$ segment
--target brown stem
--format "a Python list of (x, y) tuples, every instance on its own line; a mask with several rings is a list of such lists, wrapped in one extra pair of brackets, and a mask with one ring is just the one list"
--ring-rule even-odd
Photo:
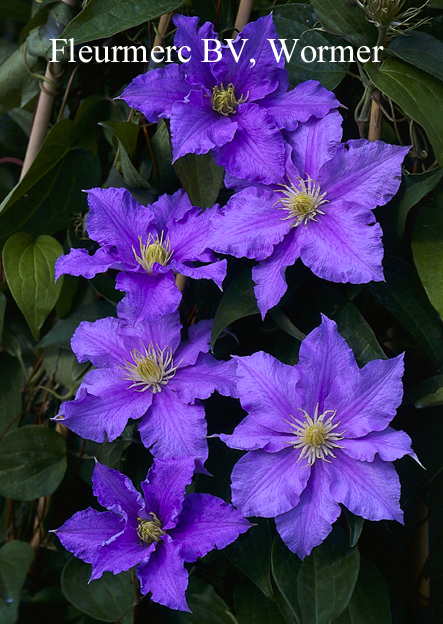
[(380, 103), (381, 99), (381, 93), (379, 89), (375, 89), (372, 95), (371, 110), (369, 123), (368, 140), (373, 141), (380, 140), (381, 138), (383, 119), (383, 113), (381, 109)]
[[(30, 136), (24, 161), (20, 177), (22, 179), (32, 164), (46, 136), (47, 131), (57, 87), (58, 79), (62, 72), (62, 62), (48, 62), (42, 87), (36, 106)], [(61, 0), (71, 6), (75, 5), (76, 0)]]
[(158, 27), (156, 36), (154, 40), (153, 47), (162, 45), (170, 23), (171, 19), (171, 13), (168, 13), (161, 16)]
[(241, 32), (249, 20), (254, 0), (240, 0), (240, 2), (234, 27), (233, 37), (235, 37), (238, 32)]

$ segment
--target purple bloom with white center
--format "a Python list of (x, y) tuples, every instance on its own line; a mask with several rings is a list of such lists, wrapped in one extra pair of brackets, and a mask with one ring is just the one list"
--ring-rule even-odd
[[(159, 118), (166, 117), (171, 119), (171, 135), (174, 161), (187, 153), (203, 154), (211, 151), (215, 161), (234, 176), (264, 183), (278, 182), (284, 174), (284, 145), (280, 129), (294, 130), (300, 122), (306, 122), (311, 116), (322, 117), (339, 104), (334, 95), (314, 80), (302, 83), (290, 91), (287, 72), (284, 68), (284, 60), (271, 14), (247, 25), (235, 40), (227, 40), (228, 44), (219, 44), (217, 35), (209, 21), (197, 30), (199, 18), (177, 15), (172, 18), (177, 27), (175, 46), (188, 46), (188, 53), (183, 48), (183, 56), (189, 60), (181, 66), (175, 64), (140, 75), (126, 88), (121, 97), (131, 106), (141, 111), (149, 121), (155, 122)], [(205, 54), (205, 40), (212, 39), (210, 50), (218, 43), (221, 51)], [(268, 39), (273, 39), (276, 50), (280, 55), (277, 61)]]
[(237, 539), (238, 535), (247, 531), (251, 525), (239, 512), (219, 498), (206, 494), (191, 493), (185, 496), (185, 487), (191, 483), (195, 463), (189, 457), (178, 460), (156, 460), (141, 486), (145, 499), (140, 495), (126, 476), (97, 462), (93, 476), (93, 491), (99, 503), (109, 511), (99, 512), (91, 508), (77, 513), (55, 532), (66, 549), (92, 566), (91, 580), (100, 578), (105, 570), (117, 574), (136, 566), (142, 594), (152, 592), (152, 600), (174, 609), (189, 611), (184, 594), (188, 584), (188, 574), (183, 562), (192, 562), (206, 554), (215, 547), (221, 549)]
[[(119, 316), (134, 324), (141, 319), (151, 319), (176, 311), (181, 299), (181, 294), (175, 284), (175, 274), (179, 273), (195, 279), (213, 279), (220, 288), (226, 272), (226, 260), (218, 261), (207, 247), (209, 227), (209, 215), (192, 206), (186, 193), (182, 189), (171, 195), (163, 195), (152, 205), (142, 206), (124, 189), (111, 188), (107, 189), (95, 188), (88, 192), (89, 213), (87, 219), (87, 228), (90, 238), (99, 243), (101, 247), (91, 256), (86, 249), (72, 249), (69, 254), (58, 259), (56, 265), (56, 278), (65, 273), (90, 278), (111, 268), (120, 270), (116, 283), (118, 289), (127, 292), (126, 296), (118, 305)], [(198, 267), (193, 266), (194, 261), (211, 263)]]
[(323, 316), (321, 325), (309, 334), (301, 344), (299, 364), (288, 367), (264, 352), (237, 359), (238, 391), (242, 405), (248, 414), (231, 436), (221, 434), (221, 438), (230, 447), (249, 451), (234, 467), (232, 474), (232, 502), (246, 516), (275, 517), (277, 529), (288, 548), (302, 558), (325, 539), (340, 514), (340, 502), (353, 513), (369, 520), (394, 519), (402, 523), (403, 515), (399, 505), (400, 485), (397, 474), (391, 462), (408, 454), (415, 457), (408, 434), (388, 427), (402, 399), (403, 356), (388, 360), (374, 360), (359, 370), (352, 352), (338, 332), (334, 322)]
[(79, 388), (75, 399), (61, 404), (60, 413), (54, 418), (82, 437), (99, 442), (105, 441), (105, 434), (111, 442), (121, 434), (129, 418), (140, 419), (139, 429), (143, 444), (150, 449), (153, 455), (163, 458), (189, 456), (197, 459), (197, 464), (201, 468), (208, 455), (204, 407), (198, 399), (206, 399), (216, 390), (226, 396), (236, 396), (235, 361), (218, 361), (208, 353), (212, 322), (204, 320), (188, 328), (189, 341), (181, 341), (179, 317), (177, 312), (151, 321), (141, 321), (135, 326), (125, 324), (120, 319), (108, 318), (80, 324), (71, 341), (72, 348), (80, 362), (91, 361), (96, 368), (87, 373)]
[[(341, 115), (334, 110), (321, 120), (311, 119), (287, 135), (285, 176), (277, 184), (244, 188), (232, 196), (224, 210), (212, 210), (213, 234), (210, 247), (216, 251), (261, 261), (252, 271), (258, 305), (263, 317), (269, 309), (277, 304), (287, 289), (285, 270), (299, 259), (318, 276), (329, 281), (359, 283), (383, 280), (381, 228), (375, 221), (373, 209), (388, 202), (398, 190), (401, 177), (401, 163), (410, 148), (391, 145), (378, 141), (372, 143), (364, 139), (341, 143)], [(227, 176), (226, 184), (237, 190), (243, 186), (243, 181)]]

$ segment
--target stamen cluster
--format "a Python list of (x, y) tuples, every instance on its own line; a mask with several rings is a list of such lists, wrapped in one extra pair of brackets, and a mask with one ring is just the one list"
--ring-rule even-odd
[(149, 389), (154, 394), (161, 391), (163, 385), (164, 387), (175, 374), (178, 366), (174, 366), (172, 354), (172, 349), (167, 350), (167, 347), (161, 349), (151, 343), (148, 348), (143, 345), (143, 352), (135, 349), (131, 352), (132, 362), (125, 361), (125, 366), (121, 368), (125, 379), (133, 382), (129, 388), (134, 388), (140, 392), (144, 392)]
[(160, 237), (158, 235), (154, 238), (151, 233), (149, 235), (146, 244), (143, 244), (141, 235), (139, 236), (140, 252), (140, 256), (138, 256), (134, 248), (132, 248), (135, 258), (140, 265), (151, 275), (153, 272), (153, 266), (155, 262), (165, 267), (169, 262), (173, 254), (173, 250), (171, 250), (171, 244), (169, 238), (163, 239), (164, 233), (162, 230)]
[(149, 513), (153, 518), (153, 520), (144, 520), (139, 517), (137, 519), (139, 522), (137, 529), (137, 534), (141, 542), (149, 544), (160, 541), (161, 537), (165, 535), (165, 533), (162, 529), (161, 523), (155, 513), (149, 511)]
[[(328, 456), (335, 458), (332, 448), (344, 448), (336, 443), (337, 441), (342, 440), (345, 432), (337, 433), (332, 433), (333, 430), (337, 428), (340, 423), (332, 424), (333, 419), (336, 414), (336, 410), (327, 410), (318, 416), (319, 406), (318, 402), (312, 419), (304, 409), (298, 408), (303, 414), (305, 419), (304, 421), (295, 419), (291, 414), (291, 417), (298, 427), (293, 431), (300, 441), (291, 444), (296, 449), (301, 448), (302, 451), (297, 462), (303, 459), (307, 459), (308, 465), (312, 466), (317, 459), (321, 459), (327, 462), (331, 461), (325, 458)], [(325, 422), (325, 418), (328, 413), (333, 413)], [(288, 421), (290, 425), (294, 430), (294, 425)]]
[(274, 205), (280, 203), (289, 213), (289, 215), (282, 220), (295, 219), (291, 227), (297, 227), (302, 224), (306, 225), (309, 220), (317, 221), (315, 218), (317, 214), (326, 214), (318, 207), (329, 202), (325, 198), (326, 192), (320, 194), (320, 187), (309, 175), (306, 180), (298, 176), (299, 189), (289, 178), (289, 185), (278, 185), (283, 187), (283, 190), (278, 189), (278, 192), (283, 194)]
[(247, 101), (249, 93), (244, 98), (243, 93), (238, 101), (235, 97), (235, 86), (230, 82), (226, 90), (222, 82), (219, 89), (218, 86), (214, 86), (211, 100), (213, 110), (225, 116), (236, 113), (236, 107), (241, 104)]

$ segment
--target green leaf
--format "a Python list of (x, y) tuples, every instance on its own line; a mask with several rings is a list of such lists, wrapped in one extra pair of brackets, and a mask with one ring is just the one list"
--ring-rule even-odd
[(345, 531), (341, 532), (336, 530), (323, 543), (312, 551), (311, 555), (303, 560), (297, 579), (297, 590), (303, 624), (328, 624), (345, 610), (350, 600), (359, 574), (360, 558), (358, 550), (349, 546), (349, 540)]
[(104, 572), (102, 577), (88, 583), (91, 574), (92, 566), (72, 557), (62, 570), (61, 584), (62, 590), (67, 600), (81, 611), (98, 620), (108, 622), (115, 622), (134, 604), (134, 589), (131, 578), (131, 572), (122, 572), (116, 575), (110, 572)]
[(0, 435), (2, 435), (8, 427), (10, 431), (19, 425), (19, 417), (22, 407), (22, 396), (20, 392), (23, 385), (23, 372), (17, 359), (6, 353), (2, 352), (0, 355)]
[(273, 20), (280, 39), (287, 39), (287, 48), (291, 51), (294, 39), (299, 39), (290, 61), (285, 63), (291, 84), (295, 85), (307, 80), (318, 80), (325, 87), (332, 90), (340, 83), (345, 76), (350, 63), (329, 62), (331, 57), (330, 52), (325, 51), (324, 56), (325, 62), (318, 62), (306, 63), (301, 56), (301, 49), (306, 46), (312, 46), (318, 50), (318, 46), (344, 45), (348, 43), (341, 38), (312, 30), (317, 22), (314, 12), (311, 6), (307, 4), (289, 5), (277, 7), (273, 10)]
[(104, 318), (108, 316), (116, 316), (116, 307), (106, 301), (96, 301), (84, 306), (83, 306), (65, 318), (57, 322), (51, 330), (42, 338), (37, 347), (42, 349), (53, 345), (66, 349), (70, 349), (70, 341), (76, 329), (82, 321), (86, 321), (93, 322), (98, 319)]
[(122, 175), (124, 180), (129, 186), (137, 188), (145, 188), (152, 189), (150, 185), (137, 170), (131, 161), (126, 150), (115, 129), (110, 124), (100, 123), (101, 126), (108, 129), (115, 137), (118, 145), (118, 154), (120, 158)]
[[(109, 122), (105, 124), (100, 124), (104, 128), (108, 128), (115, 139), (118, 139), (123, 146), (125, 151), (129, 154), (133, 154), (136, 149), (140, 127), (131, 121), (132, 122), (120, 122), (122, 123)], [(118, 143), (116, 145), (117, 148)]]
[(3, 254), (4, 268), (10, 290), (17, 304), (25, 317), (35, 339), (38, 339), (40, 329), (49, 313), (53, 309), (61, 291), (62, 280), (55, 281), (54, 265), (58, 257), (63, 254), (63, 249), (59, 242), (53, 238), (45, 235), (39, 236), (34, 243), (31, 237), (25, 233), (18, 233), (9, 238), (5, 245)]
[(422, 208), (414, 224), (411, 243), (415, 265), (419, 275), (430, 301), (443, 319), (443, 290), (442, 286), (443, 280), (443, 193), (437, 196), (435, 205), (427, 205)]
[(283, 616), (275, 603), (270, 600), (261, 592), (259, 588), (255, 585), (245, 576), (237, 585), (234, 592), (234, 605), (236, 614), (239, 624), (286, 624)]
[(213, 206), (216, 200), (222, 184), (224, 173), (224, 168), (217, 165), (214, 160), (211, 153), (198, 155), (192, 154), (187, 154), (175, 161), (174, 167), (178, 176), (190, 199), (192, 205), (205, 209)]
[(420, 281), (414, 269), (403, 260), (390, 258), (385, 260), (385, 282), (372, 282), (367, 286), (379, 300), (404, 326), (420, 343), (434, 363), (439, 367), (443, 364), (443, 331), (441, 322), (435, 310), (432, 306)]
[(53, 429), (34, 425), (29, 425), (7, 433), (0, 442), (0, 494), (6, 497), (25, 501), (52, 494), (56, 490), (64, 475), (66, 468), (66, 444), (64, 438)]
[(176, 9), (182, 4), (182, 0), (143, 0), (143, 3), (138, 0), (91, 0), (88, 4), (69, 24), (60, 37), (64, 39), (74, 38), (76, 45), (98, 39), (108, 38), (115, 34), (161, 16)]
[(279, 328), (286, 332), (288, 334), (295, 338), (300, 342), (304, 340), (305, 336), (290, 320), (281, 310), (277, 309), (273, 309), (269, 312), (271, 316)]
[(6, 297), (3, 292), (0, 292), (0, 344), (1, 342), (1, 338), (3, 333), (4, 319), (5, 312), (6, 308), (6, 304), (7, 302)]
[(391, 619), (388, 592), (386, 585), (383, 578), (374, 565), (368, 560), (362, 559), (358, 579), (356, 585), (347, 609), (343, 615), (334, 621), (334, 624), (391, 624)]
[(180, 614), (180, 623), (189, 624), (238, 624), (236, 619), (225, 602), (218, 596), (213, 587), (198, 577), (191, 576), (186, 594), (187, 603), (192, 613), (188, 613), (184, 612)]
[(434, 149), (435, 155), (440, 165), (443, 166), (443, 83), (434, 77), (411, 65), (399, 59), (390, 58), (385, 61), (379, 70), (373, 63), (365, 63), (365, 68), (372, 82), (386, 95), (399, 105), (404, 112), (424, 128)]
[(31, 13), (31, 7), (29, 3), (24, 0), (16, 0), (12, 3), (8, 0), (0, 0), (0, 14), (10, 20), (22, 22), (26, 22), (30, 19)]
[(443, 177), (443, 169), (437, 168), (436, 170), (419, 174), (408, 174), (402, 176), (402, 182), (399, 190), (396, 195), (386, 208), (382, 207), (377, 210), (378, 214), (377, 217), (382, 227), (384, 244), (386, 249), (386, 237), (391, 238), (393, 245), (404, 235), (406, 220), (410, 209), (414, 206), (429, 192), (434, 189)]
[(276, 586), (288, 605), (293, 616), (299, 624), (305, 624), (302, 618), (302, 614), (297, 594), (297, 578), (302, 565), (302, 561), (288, 549), (279, 536), (276, 536), (273, 543), (271, 557), (272, 572)]
[(316, 15), (326, 31), (344, 37), (356, 46), (374, 46), (377, 40), (377, 31), (368, 21), (363, 10), (358, 6), (350, 3), (349, 0), (312, 0), (311, 3), (315, 10)]
[(61, 385), (69, 391), (71, 395), (74, 394), (81, 382), (85, 373), (90, 366), (89, 362), (79, 363), (76, 357), (72, 351), (55, 347), (51, 347), (44, 352), (43, 365), (48, 375), (53, 376), (56, 383)]
[(3, 201), (0, 206), (0, 245), (3, 245), (7, 238), (14, 233), (24, 230), (30, 234), (53, 234), (66, 226), (73, 212), (85, 211), (87, 205), (86, 195), (81, 190), (97, 185), (100, 181), (100, 172), (98, 160), (89, 151), (74, 148), (82, 145), (82, 135), (78, 124), (66, 119), (54, 125), (45, 140), (29, 170)]
[(414, 389), (414, 393), (422, 390), (421, 397), (414, 402), (414, 406), (419, 409), (431, 406), (443, 405), (443, 375), (438, 375), (427, 380)]
[[(22, 91), (25, 81), (29, 79), (29, 73), (27, 67), (31, 70), (35, 70), (38, 64), (38, 58), (26, 52), (24, 46), (20, 46), (0, 67), (0, 117), (11, 109), (22, 105)], [(39, 84), (36, 78), (32, 78), (33, 89), (33, 96), (39, 93)]]
[(35, 556), (34, 550), (28, 543), (16, 540), (8, 542), (1, 547), (0, 552), (0, 621), (4, 624), (13, 624), (18, 619), (18, 609), (21, 590), (26, 578), (28, 569), (33, 561)]
[(426, 33), (418, 31), (414, 31), (405, 35), (401, 35), (393, 39), (388, 48), (389, 51), (394, 52), (397, 56), (411, 64), (431, 74), (437, 78), (443, 81), (443, 43), (434, 37)]
[(210, 345), (212, 350), (217, 339), (223, 330), (231, 323), (238, 319), (259, 313), (254, 292), (254, 285), (251, 275), (251, 269), (245, 269), (237, 276), (227, 289), (219, 305), (214, 318)]
[(352, 547), (356, 546), (361, 534), (363, 528), (364, 522), (364, 518), (361, 517), (354, 514), (347, 509), (343, 508), (347, 519), (350, 526), (350, 546)]
[(235, 565), (253, 581), (265, 596), (272, 599), (273, 593), (270, 577), (271, 532), (270, 534), (269, 521), (263, 518), (259, 518), (253, 521), (257, 524), (251, 527), (244, 537), (241, 537), (224, 549), (225, 554), (231, 562)]

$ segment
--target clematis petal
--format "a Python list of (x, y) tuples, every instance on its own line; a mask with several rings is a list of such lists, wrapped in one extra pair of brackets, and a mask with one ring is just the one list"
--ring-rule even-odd
[(251, 356), (236, 358), (237, 364), (238, 391), (242, 407), (252, 416), (255, 421), (268, 428), (278, 432), (287, 434), (290, 429), (287, 421), (294, 412), (300, 401), (296, 390), (296, 386), (299, 379), (299, 374), (296, 368), (284, 364), (264, 352), (257, 352)]
[[(319, 404), (319, 414), (323, 412), (325, 399), (331, 392), (335, 379), (345, 380), (351, 376), (358, 376), (358, 368), (352, 351), (339, 333), (335, 322), (322, 315), (322, 324), (313, 330), (302, 342), (299, 354), (299, 363), (296, 367), (300, 375), (299, 387), (300, 393), (303, 398), (303, 407), (310, 415), (314, 414), (317, 404)], [(339, 407), (328, 397), (328, 409), (334, 403), (334, 410)], [(340, 419), (342, 419), (342, 413), (340, 409)]]
[(125, 188), (111, 188), (105, 189), (95, 188), (88, 191), (88, 201), (90, 209), (87, 219), (87, 228), (89, 236), (103, 246), (109, 245), (117, 248), (119, 259), (127, 269), (136, 269), (139, 265), (135, 259), (133, 248), (139, 252), (139, 236), (147, 234), (152, 227), (154, 216), (149, 207), (141, 206), (130, 194)]
[(84, 249), (71, 249), (69, 254), (59, 257), (56, 262), (55, 269), (55, 275), (56, 281), (62, 274), (67, 274), (77, 276), (83, 276), (90, 279), (98, 273), (102, 273), (106, 271), (110, 268), (117, 269), (122, 269), (122, 263), (115, 249), (108, 247), (98, 248), (94, 255), (89, 255), (88, 251)]
[(200, 353), (208, 353), (210, 346), (210, 342), (213, 320), (204, 320), (192, 325), (188, 329), (188, 341), (182, 341), (175, 354), (179, 368), (183, 368), (187, 366), (195, 364)]
[(195, 466), (195, 461), (189, 457), (181, 457), (183, 458), (172, 460), (164, 460), (157, 458), (154, 465), (150, 470), (145, 481), (141, 483), (146, 502), (146, 513), (154, 512), (161, 522), (162, 529), (166, 531), (176, 526), (179, 515), (182, 509), (182, 504), (185, 494), (185, 487), (191, 484)]
[(129, 326), (122, 327), (121, 332), (127, 349), (129, 354), (132, 349), (140, 349), (141, 344), (147, 347), (151, 342), (155, 347), (156, 345), (161, 349), (172, 350), (173, 354), (180, 342), (180, 334), (181, 326), (178, 311), (155, 319), (143, 319), (135, 326)]
[[(237, 63), (233, 54), (227, 46), (223, 46), (223, 56), (221, 60), (213, 64), (213, 73), (216, 78), (216, 85), (223, 83), (225, 87), (230, 83), (234, 85), (236, 98), (240, 99), (242, 95), (249, 102), (261, 99), (276, 90), (279, 82), (280, 74), (285, 73), (284, 66), (284, 55), (277, 61), (267, 39), (277, 40), (276, 46), (279, 50), (278, 36), (272, 18), (271, 14), (246, 25), (232, 46), (237, 56), (241, 55)], [(251, 69), (251, 59), (256, 61)]]
[(335, 156), (322, 167), (318, 182), (328, 190), (328, 200), (341, 200), (348, 203), (355, 203), (370, 209), (386, 204), (398, 190), (401, 180), (401, 165), (410, 148), (386, 144), (381, 141), (369, 142), (363, 139), (348, 142), (347, 146), (343, 145), (337, 150)]
[(314, 274), (327, 280), (338, 282), (365, 283), (372, 281), (383, 281), (383, 271), (382, 262), (383, 256), (382, 233), (380, 225), (375, 222), (375, 217), (371, 211), (340, 201), (325, 205), (325, 215), (319, 215), (317, 222), (312, 222), (298, 228), (299, 237), (298, 241), (301, 248), (300, 256), (304, 264), (310, 268)]
[(226, 276), (227, 266), (227, 259), (222, 259), (224, 260), (217, 261), (210, 264), (194, 268), (194, 267), (179, 262), (175, 263), (175, 268), (177, 272), (193, 279), (206, 279), (214, 281), (221, 290), (223, 281)]
[(179, 306), (181, 299), (181, 293), (175, 285), (175, 279), (172, 273), (161, 275), (152, 275), (141, 273), (128, 273), (120, 272), (116, 279), (116, 289), (126, 292), (126, 296), (117, 304), (118, 316), (132, 327), (143, 319), (154, 320), (161, 316), (173, 313)]
[(362, 438), (352, 439), (347, 438), (342, 444), (344, 453), (353, 459), (368, 462), (372, 462), (377, 452), (382, 460), (390, 462), (400, 458), (408, 454), (416, 458), (415, 454), (411, 447), (411, 440), (405, 432), (395, 430), (388, 426), (384, 431), (377, 431), (371, 432)]
[[(191, 59), (186, 62), (185, 71), (189, 84), (203, 85), (211, 90), (215, 84), (215, 80), (211, 70), (213, 63), (209, 62), (214, 56), (210, 53), (205, 61), (205, 49), (203, 39), (214, 39), (218, 40), (218, 34), (215, 32), (212, 24), (208, 22), (204, 23), (198, 30), (199, 17), (187, 17), (176, 13), (173, 17), (173, 21), (177, 28), (174, 40), (175, 45), (179, 48), (183, 46), (188, 46), (191, 50), (183, 50), (182, 53), (185, 58)], [(216, 47), (211, 41), (210, 48)]]
[(272, 517), (287, 512), (298, 504), (302, 492), (306, 487), (311, 470), (309, 466), (296, 465), (301, 452), (291, 447), (276, 453), (268, 453), (263, 450), (250, 451), (236, 463), (232, 472), (232, 503), (246, 516), (257, 516)]
[(204, 154), (212, 149), (221, 147), (233, 139), (237, 129), (237, 120), (233, 120), (214, 111), (209, 97), (205, 97), (201, 91), (190, 91), (187, 102), (174, 104), (171, 115), (171, 137), (173, 149), (173, 162), (188, 153)]
[(125, 427), (129, 418), (137, 419), (144, 415), (152, 403), (152, 392), (137, 392), (129, 389), (130, 382), (121, 379), (121, 370), (107, 369), (97, 369), (89, 372), (86, 376), (74, 400), (65, 402), (61, 406), (59, 415), (54, 419), (60, 421), (70, 429), (82, 437), (104, 443), (106, 434), (111, 442), (120, 435)]
[(167, 543), (160, 541), (156, 549), (152, 554), (148, 562), (137, 569), (137, 575), (141, 584), (141, 590), (143, 594), (152, 592), (152, 600), (173, 609), (185, 611), (190, 611), (186, 602), (185, 593), (188, 583), (188, 573), (185, 569), (183, 563), (183, 558), (180, 553), (181, 546), (180, 542), (173, 542)]
[(179, 399), (185, 403), (194, 403), (196, 398), (203, 399), (209, 398), (215, 390), (225, 396), (237, 397), (236, 380), (236, 362), (232, 360), (226, 362), (216, 360), (212, 355), (203, 353), (199, 355), (195, 365), (186, 367), (182, 367), (178, 370), (176, 376), (170, 381), (170, 388), (175, 391)]
[(155, 122), (160, 118), (165, 117), (170, 117), (173, 104), (184, 100), (191, 88), (185, 77), (185, 73), (183, 67), (174, 63), (165, 67), (165, 69), (156, 69), (140, 75), (135, 78), (123, 92), (120, 97), (130, 106), (142, 112), (148, 121)]
[(80, 362), (91, 361), (94, 366), (109, 367), (116, 367), (122, 364), (127, 353), (122, 337), (118, 333), (121, 326), (121, 320), (114, 318), (109, 317), (92, 322), (82, 321), (71, 339), (71, 347)]
[(93, 568), (90, 581), (100, 578), (105, 571), (110, 571), (116, 574), (129, 570), (135, 565), (144, 564), (149, 560), (155, 550), (156, 544), (142, 544), (139, 539), (135, 528), (131, 526), (127, 526), (124, 532), (119, 535), (115, 540), (105, 545), (97, 551), (96, 556), (93, 562)]
[(243, 517), (241, 513), (219, 498), (206, 494), (191, 493), (185, 497), (177, 526), (169, 532), (173, 540), (181, 543), (181, 556), (188, 562), (194, 562), (199, 557), (203, 557), (214, 548), (222, 549), (237, 539), (240, 534), (246, 532), (252, 525)]
[(340, 507), (332, 498), (329, 489), (330, 480), (321, 463), (315, 462), (311, 469), (311, 473), (308, 485), (302, 493), (299, 502), (295, 508), (275, 518), (277, 530), (288, 548), (302, 559), (311, 553), (312, 549), (323, 541), (332, 529), (332, 525), (341, 513)]
[[(313, 80), (309, 80), (299, 84), (293, 89), (285, 93), (280, 93), (276, 94), (272, 93), (260, 101), (260, 105), (264, 107), (272, 118), (279, 129), (285, 129), (289, 131), (295, 130), (298, 126), (299, 122), (304, 123), (312, 116), (316, 118), (324, 118), (328, 114), (330, 110), (341, 105), (333, 93), (324, 88), (319, 82)], [(338, 140), (339, 142), (341, 138), (341, 131)]]
[[(149, 206), (155, 217), (156, 227), (158, 232), (165, 231), (169, 234), (174, 226), (176, 221), (183, 219), (189, 211), (196, 211), (197, 209), (193, 207), (186, 192), (182, 188), (171, 195), (165, 194), (161, 195), (157, 201)], [(171, 246), (174, 250), (174, 245)]]
[(274, 248), (290, 230), (290, 223), (283, 219), (282, 211), (275, 207), (275, 194), (271, 191), (250, 187), (243, 190), (232, 197), (223, 211), (211, 211), (211, 220), (212, 230), (210, 246), (217, 252), (230, 254), (239, 257), (245, 257), (261, 260), (273, 254)]
[(289, 439), (288, 434), (281, 433), (267, 427), (259, 423), (251, 416), (246, 416), (235, 429), (232, 435), (219, 434), (218, 436), (228, 447), (241, 450), (256, 450), (262, 448), (271, 454), (287, 448)]
[(284, 144), (282, 136), (268, 113), (256, 104), (246, 104), (238, 105), (235, 116), (235, 122), (238, 129), (232, 139), (213, 151), (213, 155), (217, 164), (224, 166), (231, 175), (240, 178), (247, 178), (251, 183), (256, 182), (267, 184), (279, 183), (284, 175)]
[(193, 207), (179, 220), (171, 221), (168, 225), (168, 236), (170, 240), (173, 251), (173, 259), (180, 261), (215, 261), (214, 255), (206, 253), (203, 258), (203, 254), (208, 246), (208, 236), (211, 225), (210, 216), (210, 211), (207, 210), (203, 211), (199, 208)]
[(338, 111), (333, 111), (321, 119), (313, 118), (300, 125), (294, 132), (285, 133), (285, 139), (292, 148), (292, 161), (299, 171), (308, 175), (321, 185), (322, 192), (326, 191), (329, 201), (329, 187), (323, 178), (319, 179), (321, 167), (333, 158), (339, 148), (342, 135), (342, 118)]
[(206, 420), (203, 406), (198, 402), (192, 405), (185, 404), (166, 386), (163, 390), (155, 395), (152, 405), (147, 415), (143, 418), (139, 428), (143, 444), (150, 449), (152, 454), (163, 459), (176, 458), (186, 456), (195, 458), (199, 460), (199, 465), (203, 465), (207, 457), (208, 453), (206, 438)]
[(300, 256), (300, 249), (296, 231), (292, 230), (285, 236), (282, 242), (275, 246), (274, 251), (271, 256), (261, 262), (252, 269), (252, 276), (253, 280), (256, 285), (254, 289), (255, 294), (262, 318), (263, 320), (267, 311), (278, 303), (287, 290), (287, 284), (285, 276), (286, 268), (293, 265)]
[(94, 494), (101, 505), (116, 514), (123, 516), (129, 525), (135, 528), (137, 527), (137, 517), (142, 509), (145, 507), (144, 502), (141, 496), (134, 487), (130, 479), (118, 471), (101, 464), (97, 460), (92, 478)]
[(328, 398), (328, 407), (337, 409), (342, 427), (346, 430), (346, 438), (359, 438), (366, 435), (372, 431), (383, 431), (394, 417), (403, 395), (402, 378), (404, 367), (402, 354), (396, 358), (385, 360), (375, 360), (370, 362), (362, 369), (353, 370), (349, 369), (347, 378), (337, 377), (334, 381), (331, 392)]
[(123, 531), (125, 524), (123, 518), (111, 512), (99, 512), (89, 507), (86, 511), (77, 512), (58, 529), (54, 531), (57, 535), (65, 548), (87, 563), (92, 563), (96, 556), (98, 550), (109, 540), (113, 539)]
[(353, 513), (369, 520), (393, 519), (403, 523), (403, 513), (399, 506), (400, 492), (400, 485), (398, 476), (393, 465), (376, 457), (372, 462), (357, 461), (349, 457), (340, 449), (336, 449), (336, 458), (327, 466), (331, 476), (330, 492), (332, 496), (338, 503), (342, 503)]

